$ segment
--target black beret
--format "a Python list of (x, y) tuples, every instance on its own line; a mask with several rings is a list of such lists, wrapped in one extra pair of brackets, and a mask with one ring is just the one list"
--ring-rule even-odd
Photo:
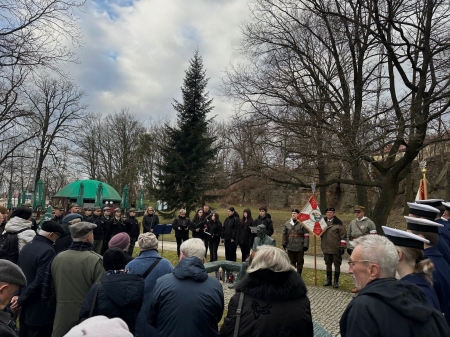
[(64, 232), (63, 228), (56, 222), (52, 220), (48, 220), (50, 221), (46, 221), (42, 224), (41, 229), (47, 232), (51, 232), (63, 234)]
[(295, 213), (300, 214), (300, 213), (299, 209), (295, 209), (297, 208), (291, 210), (293, 211), (290, 212)]
[(335, 208), (329, 207), (331, 208), (327, 208), (325, 211), (325, 212), (332, 211), (330, 212), (335, 212)]

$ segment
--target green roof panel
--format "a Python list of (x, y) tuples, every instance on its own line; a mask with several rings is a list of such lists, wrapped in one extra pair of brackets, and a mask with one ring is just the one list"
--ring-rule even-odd
[[(53, 197), (67, 197), (75, 200), (78, 196), (80, 185), (82, 183), (84, 184), (84, 188), (83, 199), (95, 199), (97, 188), (100, 181), (94, 180), (79, 180), (69, 184), (65, 186), (56, 193)], [(115, 189), (111, 186), (103, 182), (102, 181), (103, 191), (103, 201), (121, 201), (121, 197)]]

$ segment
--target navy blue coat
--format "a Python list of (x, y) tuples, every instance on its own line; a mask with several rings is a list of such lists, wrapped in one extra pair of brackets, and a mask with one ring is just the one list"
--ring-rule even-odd
[[(442, 254), (443, 259), (450, 265), (450, 248), (447, 244), (443, 236), (439, 235), (439, 238), (437, 243), (435, 247), (436, 247), (438, 251)], [(438, 227), (442, 229), (440, 230), (445, 229), (442, 227)]]
[(399, 281), (392, 278), (384, 278), (370, 281), (349, 304), (343, 314), (340, 321), (340, 329), (342, 337), (432, 337), (440, 337), (449, 336), (450, 330), (442, 314), (430, 305), (422, 292), (417, 290), (416, 286), (408, 282)]
[(450, 232), (449, 228), (450, 224), (449, 221), (446, 220), (442, 218), (434, 221), (438, 223), (444, 225), (444, 227), (438, 227), (439, 235), (440, 237), (441, 235), (449, 248), (450, 246)]
[(151, 295), (151, 300), (146, 313), (148, 322), (157, 329), (158, 336), (171, 337), (177, 337), (181, 336), (186, 337), (217, 337), (218, 331), (218, 323), (222, 317), (224, 306), (223, 288), (219, 281), (215, 278), (208, 276), (201, 260), (195, 257), (188, 257), (181, 260), (174, 269), (172, 273), (159, 278)]
[(21, 289), (21, 293), (18, 300), (18, 304), (22, 307), (20, 315), (20, 320), (31, 326), (41, 326), (53, 323), (55, 315), (55, 309), (48, 306), (43, 302), (41, 296), (42, 286), (46, 269), (48, 265), (56, 255), (52, 241), (41, 235), (36, 235), (33, 240), (24, 246), (21, 251), (19, 257), (18, 264), (26, 276), (27, 282), (27, 286)]
[(424, 254), (425, 258), (429, 258), (433, 263), (435, 267), (433, 274), (434, 289), (440, 304), (441, 309), (445, 316), (448, 324), (450, 325), (450, 267), (443, 258), (441, 254), (436, 247), (431, 247), (424, 250)]
[(433, 288), (432, 287), (426, 280), (423, 276), (417, 273), (415, 273), (404, 276), (401, 280), (410, 282), (414, 284), (421, 289), (424, 293), (429, 303), (436, 309), (440, 311), (441, 311), (440, 305), (436, 294)]
[(80, 312), (80, 318), (88, 318), (96, 288), (99, 287), (93, 312), (93, 316), (102, 315), (111, 318), (118, 317), (122, 319), (126, 322), (131, 333), (135, 334), (135, 329), (136, 319), (142, 305), (144, 294), (144, 280), (140, 275), (132, 274), (106, 274), (102, 279), (100, 283), (95, 283), (90, 289)]
[[(136, 319), (136, 336), (141, 337), (149, 337), (156, 336), (156, 331), (152, 326), (147, 323), (145, 312), (150, 300), (151, 293), (155, 286), (157, 279), (164, 275), (172, 272), (173, 268), (169, 261), (163, 258), (155, 267), (145, 279), (143, 304)], [(140, 255), (127, 264), (126, 269), (129, 269), (130, 274), (136, 274), (143, 275), (147, 270), (159, 256), (157, 250), (148, 250), (140, 253)]]

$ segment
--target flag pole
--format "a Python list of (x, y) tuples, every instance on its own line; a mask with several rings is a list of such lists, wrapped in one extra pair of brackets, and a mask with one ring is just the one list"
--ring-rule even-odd
[(421, 161), (419, 164), (421, 169), (422, 177), (423, 181), (424, 193), (425, 200), (428, 199), (427, 189), (426, 172), (427, 174), (426, 165), (426, 161)]
[[(314, 285), (317, 286), (317, 259), (316, 242), (316, 235), (312, 235), (314, 236)], [(314, 181), (311, 183), (312, 193), (314, 197), (315, 191), (316, 183)]]

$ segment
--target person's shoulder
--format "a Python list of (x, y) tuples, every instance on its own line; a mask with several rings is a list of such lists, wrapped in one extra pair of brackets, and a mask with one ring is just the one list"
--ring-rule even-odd
[(102, 260), (103, 257), (101, 257), (103, 256), (97, 253), (93, 250), (89, 250), (91, 251), (87, 251), (93, 255), (97, 258)]

